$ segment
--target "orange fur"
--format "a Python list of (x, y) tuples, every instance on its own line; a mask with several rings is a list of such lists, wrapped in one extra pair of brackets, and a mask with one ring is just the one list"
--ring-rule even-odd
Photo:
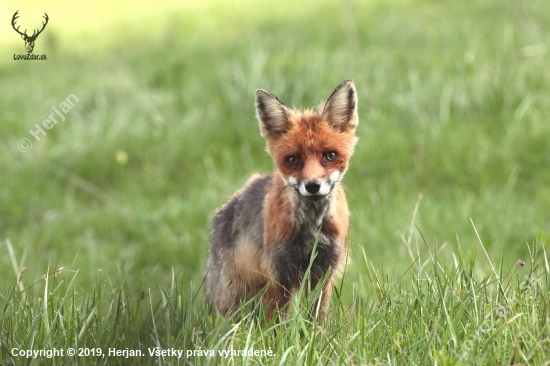
[(242, 189), (235, 193), (228, 203), (217, 210), (212, 220), (212, 231), (206, 283), (207, 299), (216, 305), (220, 313), (227, 314), (237, 309), (239, 303), (250, 298), (266, 285), (265, 301), (267, 308), (267, 318), (271, 319), (277, 309), (283, 309), (305, 278), (314, 246), (317, 241), (317, 252), (309, 273), (312, 289), (328, 273), (328, 280), (324, 286), (320, 302), (320, 316), (327, 313), (334, 277), (342, 270), (347, 252), (346, 239), (349, 227), (349, 211), (344, 190), (340, 182), (347, 168), (357, 140), (354, 132), (358, 122), (356, 108), (357, 100), (353, 83), (347, 79), (336, 89), (326, 103), (314, 111), (301, 112), (290, 109), (271, 93), (261, 90), (256, 92), (256, 105), (262, 136), (266, 137), (267, 147), (278, 169), (270, 175), (253, 176)]

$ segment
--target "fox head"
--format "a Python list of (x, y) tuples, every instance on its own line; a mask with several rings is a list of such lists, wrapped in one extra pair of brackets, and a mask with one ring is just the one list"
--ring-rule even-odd
[(289, 108), (273, 94), (267, 91), (260, 89), (256, 91), (256, 108), (261, 134), (267, 141), (267, 150), (273, 158), (286, 184), (292, 187), (303, 197), (309, 200), (316, 201), (326, 198), (343, 177), (357, 141), (355, 130), (358, 123), (356, 91), (352, 80), (345, 80), (334, 91), (325, 103), (321, 104), (316, 110), (297, 111)]

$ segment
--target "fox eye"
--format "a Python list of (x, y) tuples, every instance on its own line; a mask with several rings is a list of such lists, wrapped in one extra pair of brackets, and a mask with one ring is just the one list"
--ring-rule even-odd
[(299, 163), (299, 158), (296, 156), (291, 156), (287, 158), (287, 162), (291, 165), (295, 166), (296, 165)]
[(329, 152), (324, 155), (324, 160), (327, 161), (332, 161), (336, 159), (337, 155), (337, 153), (333, 151)]

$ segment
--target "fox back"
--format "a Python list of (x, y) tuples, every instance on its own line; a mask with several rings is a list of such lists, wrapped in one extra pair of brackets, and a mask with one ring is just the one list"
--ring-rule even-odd
[(221, 207), (215, 213), (212, 220), (211, 247), (209, 253), (205, 283), (207, 300), (215, 305), (222, 314), (230, 314), (238, 308), (240, 303), (253, 297), (266, 286), (265, 299), (268, 320), (272, 318), (275, 311), (285, 306), (305, 278), (316, 242), (317, 251), (309, 273), (312, 289), (326, 276), (320, 300), (319, 315), (323, 318), (328, 308), (334, 278), (343, 268), (347, 252), (346, 241), (349, 225), (349, 211), (343, 187), (340, 183), (346, 171), (357, 140), (355, 130), (358, 123), (356, 90), (351, 80), (346, 80), (337, 87), (327, 101), (315, 110), (298, 111), (289, 108), (274, 95), (261, 89), (256, 92), (256, 108), (261, 134), (266, 139), (267, 149), (273, 159), (277, 169), (269, 175), (255, 175)]

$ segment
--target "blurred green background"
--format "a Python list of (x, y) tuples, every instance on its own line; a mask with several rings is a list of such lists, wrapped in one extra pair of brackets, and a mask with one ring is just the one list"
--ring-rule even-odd
[[(451, 261), (456, 252), (475, 253), (481, 250), (472, 221), (492, 260), (508, 265), (527, 257), (527, 244), (539, 243), (547, 249), (550, 238), (550, 3), (546, 1), (438, 1), (434, 0), (384, 1), (157, 1), (40, 2), (8, 0), (0, 4), (0, 150), (0, 294), (12, 285), (23, 267), (22, 282), (26, 287), (56, 267), (79, 272), (76, 283), (83, 290), (92, 288), (99, 269), (114, 283), (135, 291), (141, 283), (149, 289), (169, 280), (173, 272), (188, 281), (202, 282), (208, 245), (210, 215), (254, 172), (266, 173), (274, 169), (255, 121), (254, 92), (258, 87), (270, 90), (288, 104), (303, 108), (318, 105), (343, 79), (353, 78), (359, 95), (359, 142), (345, 180), (353, 217), (350, 241), (352, 262), (346, 275), (346, 287), (363, 292), (365, 263), (361, 256), (363, 247), (369, 264), (396, 278), (405, 274), (416, 256), (426, 261), (428, 249)], [(37, 39), (34, 54), (47, 54), (47, 61), (13, 61), (13, 54), (25, 54), (24, 44), (9, 22), (17, 9), (22, 28), (38, 28), (46, 11), (50, 23)], [(31, 134), (71, 93), (80, 99), (61, 121), (37, 142)], [(24, 153), (17, 148), (22, 137), (31, 140), (33, 149)], [(16, 271), (8, 253), (9, 242), (13, 248)]]

